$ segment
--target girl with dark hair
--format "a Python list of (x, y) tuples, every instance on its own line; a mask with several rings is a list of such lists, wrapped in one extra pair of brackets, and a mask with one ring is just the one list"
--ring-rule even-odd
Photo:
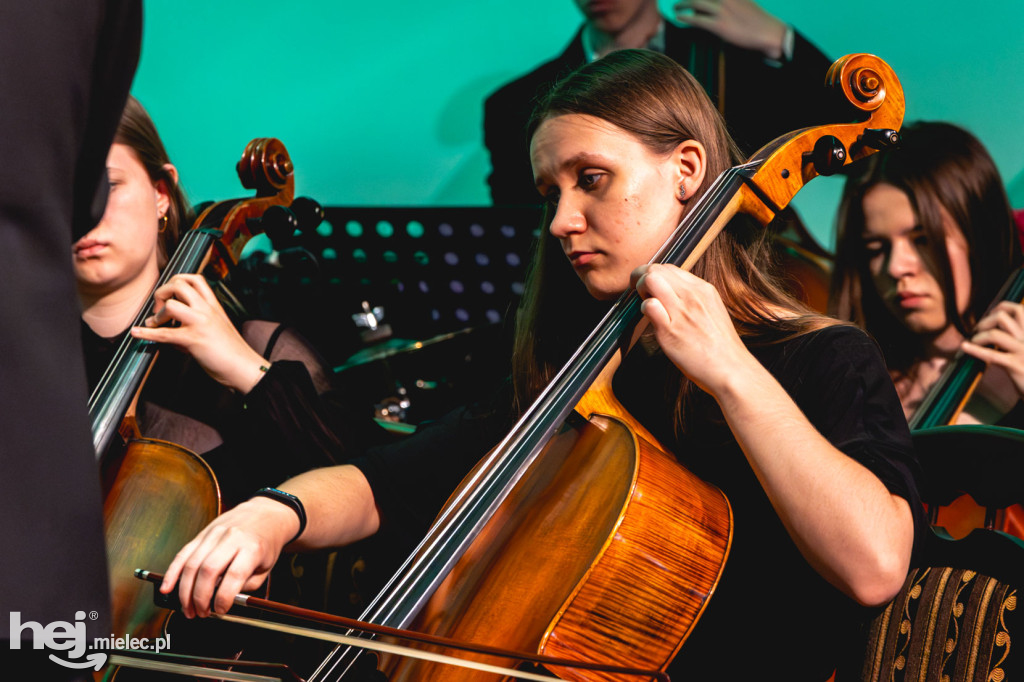
[(1024, 306), (1004, 301), (986, 316), (986, 310), (1011, 272), (1022, 263), (1021, 247), (1009, 201), (994, 162), (979, 141), (967, 131), (947, 123), (921, 122), (902, 128), (902, 147), (870, 156), (846, 183), (839, 213), (837, 250), (833, 284), (833, 300), (837, 316), (854, 322), (877, 338), (909, 419), (949, 361), (958, 349), (989, 363), (990, 368), (960, 419), (960, 423), (995, 423), (1012, 411), (1007, 424), (1024, 425)]
[(507, 425), (579, 343), (611, 300), (635, 286), (652, 330), (626, 358), (615, 379), (616, 395), (687, 468), (726, 492), (735, 522), (730, 555), (710, 603), (669, 669), (691, 679), (765, 675), (821, 680), (828, 678), (860, 604), (879, 605), (893, 596), (904, 582), (918, 529), (924, 522), (914, 480), (915, 463), (897, 397), (873, 343), (861, 331), (806, 311), (760, 269), (765, 247), (758, 232), (735, 220), (704, 254), (692, 272), (647, 262), (717, 175), (736, 161), (734, 148), (715, 109), (690, 75), (668, 58), (647, 51), (621, 50), (580, 69), (554, 88), (533, 116), (531, 156), (537, 188), (548, 203), (546, 226), (519, 314), (512, 390), (486, 406), (458, 411), (400, 445), (371, 451), (351, 465), (308, 472), (280, 486), (306, 506), (304, 530), (294, 507), (272, 499), (252, 499), (216, 520), (176, 555), (160, 590), (177, 589), (188, 617), (226, 611), (237, 591), (258, 586), (285, 545), (296, 549), (340, 545), (376, 532), (382, 525), (414, 526), (430, 520), (463, 475), (500, 438)]
[[(129, 98), (107, 158), (110, 194), (101, 222), (73, 245), (72, 260), (82, 312), (82, 333), (90, 388), (97, 384), (125, 334), (175, 347), (185, 353), (163, 352), (148, 379), (136, 409), (142, 435), (174, 442), (203, 455), (217, 475), (226, 503), (235, 504), (261, 487), (308, 469), (344, 461), (350, 448), (373, 432), (369, 415), (365, 429), (354, 420), (342, 420), (343, 411), (330, 402), (331, 375), (316, 352), (295, 332), (268, 321), (245, 320), (236, 328), (201, 275), (177, 275), (153, 292), (161, 271), (176, 248), (181, 231), (190, 228), (193, 216), (173, 166), (149, 115), (134, 97)], [(155, 296), (157, 313), (142, 327), (128, 329), (151, 292)]]

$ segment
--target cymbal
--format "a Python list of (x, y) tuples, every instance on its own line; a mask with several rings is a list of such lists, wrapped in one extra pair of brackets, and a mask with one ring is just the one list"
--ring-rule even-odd
[(475, 328), (467, 328), (457, 331), (439, 335), (423, 340), (414, 340), (391, 338), (357, 352), (351, 356), (342, 364), (334, 368), (334, 372), (338, 373), (354, 367), (389, 358), (397, 355), (409, 353), (440, 343), (471, 334)]

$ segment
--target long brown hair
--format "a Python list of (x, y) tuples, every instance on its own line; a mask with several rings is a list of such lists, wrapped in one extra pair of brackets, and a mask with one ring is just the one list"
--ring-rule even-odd
[(123, 144), (131, 148), (154, 184), (162, 180), (166, 185), (170, 201), (166, 223), (162, 226), (158, 246), (159, 250), (158, 265), (162, 269), (177, 246), (181, 230), (190, 228), (193, 216), (191, 207), (181, 187), (164, 166), (171, 163), (166, 150), (151, 118), (137, 99), (130, 95), (122, 113), (114, 139), (115, 143)]
[[(707, 166), (702, 184), (691, 197), (691, 202), (704, 194), (717, 176), (738, 162), (740, 153), (728, 134), (721, 116), (693, 77), (669, 57), (645, 50), (620, 50), (579, 69), (557, 84), (537, 105), (527, 130), (531, 137), (546, 119), (567, 114), (586, 114), (609, 122), (628, 132), (655, 153), (664, 155), (686, 140), (699, 140), (707, 151)], [(548, 231), (555, 210), (549, 207), (545, 212), (541, 237), (535, 252), (517, 322), (513, 359), (513, 383), (517, 406), (521, 409), (542, 389), (594, 325), (608, 305), (594, 300), (566, 262), (558, 241)], [(740, 333), (750, 343), (758, 343), (760, 338), (779, 340), (829, 323), (802, 306), (765, 272), (769, 256), (767, 232), (751, 221), (734, 219), (694, 265), (693, 273), (716, 286)], [(687, 397), (695, 388), (681, 378), (677, 427), (684, 427)], [(795, 315), (778, 318), (778, 309), (792, 311)]]
[[(967, 337), (1007, 277), (1021, 261), (1021, 249), (1007, 195), (994, 162), (979, 140), (967, 131), (952, 124), (937, 122), (919, 122), (903, 127), (901, 147), (869, 156), (847, 180), (839, 209), (836, 258), (832, 284), (832, 308), (840, 318), (853, 321), (873, 335), (879, 343), (891, 372), (908, 372), (924, 355), (926, 338), (911, 332), (888, 310), (873, 284), (862, 235), (865, 228), (863, 201), (866, 192), (880, 184), (890, 185), (905, 192), (927, 240), (921, 256), (943, 291), (947, 319)], [(971, 278), (970, 300), (963, 315), (957, 309), (949, 257), (945, 246), (946, 226), (944, 215), (948, 215), (967, 243)]]

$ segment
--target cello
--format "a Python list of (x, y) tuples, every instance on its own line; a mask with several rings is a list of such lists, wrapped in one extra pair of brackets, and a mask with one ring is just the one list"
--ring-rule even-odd
[[(918, 409), (909, 421), (912, 432), (933, 442), (935, 436), (941, 435), (941, 427), (955, 425), (980, 383), (988, 364), (959, 350), (927, 393)], [(959, 539), (969, 534), (972, 529), (983, 527), (1008, 531), (1019, 537), (1024, 531), (1024, 509), (1019, 505), (1008, 507), (1000, 513), (980, 506), (967, 496), (962, 495), (948, 504), (930, 504), (931, 524), (941, 526), (953, 537)], [(1005, 300), (1024, 304), (1024, 268), (1019, 268), (1012, 273), (994, 298), (990, 309)]]
[[(146, 600), (131, 572), (141, 562), (169, 560), (178, 546), (220, 513), (220, 495), (217, 482), (207, 463), (194, 453), (174, 443), (142, 437), (135, 419), (135, 404), (158, 353), (156, 345), (126, 335), (89, 399), (89, 413), (95, 451), (101, 468), (104, 494), (104, 522), (113, 607), (112, 626), (117, 636), (154, 638), (161, 633), (164, 614)], [(295, 192), (292, 163), (281, 141), (267, 137), (250, 141), (236, 167), (244, 188), (256, 190), (255, 198), (228, 200), (209, 205), (197, 218), (192, 229), (186, 232), (156, 284), (157, 289), (176, 274), (206, 271), (226, 276), (268, 207), (290, 203)], [(152, 293), (132, 324), (138, 326), (153, 313)]]
[[(731, 539), (730, 506), (721, 492), (693, 476), (655, 446), (656, 438), (623, 410), (609, 388), (623, 349), (635, 337), (641, 316), (638, 294), (624, 294), (569, 362), (545, 389), (507, 437), (475, 469), (452, 496), (421, 544), (363, 618), (372, 622), (522, 650), (531, 649), (568, 658), (663, 670), (681, 647), (706, 606), (723, 568)], [(800, 130), (767, 145), (747, 163), (729, 170), (691, 207), (681, 226), (654, 260), (689, 268), (735, 213), (746, 212), (765, 224), (815, 174), (829, 173), (898, 139), (904, 103), (898, 80), (886, 64), (866, 54), (843, 58), (830, 69), (828, 80), (869, 117), (866, 122)], [(392, 680), (473, 680), (491, 677), (391, 658), (382, 664)], [(340, 680), (353, 663), (351, 652), (340, 649), (319, 667), (310, 680)], [(564, 680), (618, 678), (547, 666)]]

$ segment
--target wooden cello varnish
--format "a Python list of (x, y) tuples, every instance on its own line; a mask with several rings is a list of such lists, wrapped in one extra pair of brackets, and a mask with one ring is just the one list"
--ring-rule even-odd
[[(731, 537), (732, 513), (722, 492), (681, 468), (676, 460), (627, 427), (636, 421), (619, 407), (617, 416), (593, 414), (561, 429), (474, 543), (409, 629), (442, 633), (465, 642), (502, 641), (504, 647), (576, 660), (616, 662), (610, 653), (626, 647), (636, 652), (629, 665), (660, 670), (672, 659), (705, 607), (724, 566)], [(489, 674), (402, 659), (386, 669), (390, 680), (493, 680)], [(622, 678), (607, 674), (552, 668), (553, 672), (566, 680), (613, 680)], [(618, 402), (595, 401), (598, 408), (612, 413)], [(530, 595), (545, 595), (542, 603)]]

